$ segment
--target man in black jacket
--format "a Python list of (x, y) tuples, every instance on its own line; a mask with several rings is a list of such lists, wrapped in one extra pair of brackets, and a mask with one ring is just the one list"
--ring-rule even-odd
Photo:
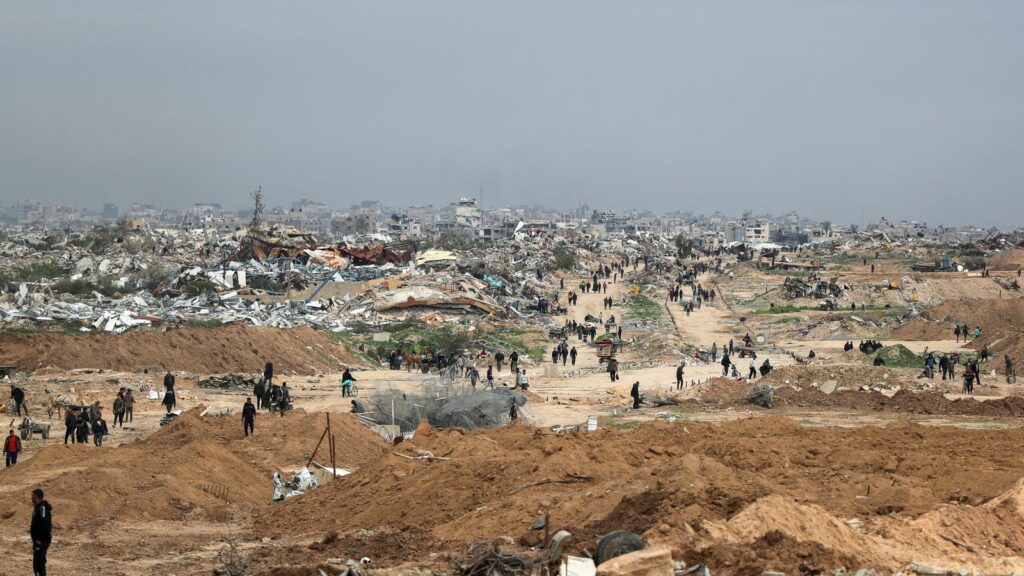
[(46, 555), (52, 539), (52, 507), (44, 498), (43, 490), (36, 488), (32, 493), (33, 511), (30, 528), (30, 534), (33, 544), (33, 570), (35, 576), (46, 576)]
[(20, 417), (22, 409), (24, 407), (26, 417), (28, 414), (29, 416), (27, 407), (25, 404), (25, 393), (23, 389), (12, 384), (10, 395), (16, 410), (16, 414)]
[(637, 381), (632, 385), (631, 389), (630, 394), (633, 400), (633, 409), (640, 409), (641, 401), (639, 389), (639, 382)]
[(165, 407), (168, 414), (173, 410), (176, 404), (176, 399), (174, 387), (176, 382), (175, 376), (168, 370), (164, 377), (163, 382), (165, 387), (165, 391), (162, 403)]
[(246, 437), (253, 433), (254, 429), (254, 423), (257, 410), (255, 406), (252, 402), (251, 398), (247, 398), (242, 410), (242, 414), (244, 434)]
[(253, 393), (256, 398), (256, 408), (262, 408), (262, 399), (264, 394), (265, 388), (265, 381), (261, 379), (256, 382)]

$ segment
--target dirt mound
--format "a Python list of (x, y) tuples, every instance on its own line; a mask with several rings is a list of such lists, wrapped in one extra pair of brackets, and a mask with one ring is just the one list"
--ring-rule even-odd
[(989, 257), (989, 269), (996, 271), (1016, 271), (1024, 267), (1024, 250), (1020, 249), (1014, 249), (999, 253)]
[(1003, 355), (1008, 355), (1015, 360), (1015, 370), (1019, 373), (1021, 369), (1021, 364), (1024, 359), (1024, 334), (1017, 332), (1010, 333), (1004, 332), (993, 334), (985, 334), (980, 338), (971, 342), (968, 347), (979, 351), (987, 345), (991, 360), (981, 366), (981, 370), (987, 375), (989, 371), (994, 369), (999, 373), (1005, 373), (1005, 364), (1003, 360)]
[(852, 556), (829, 549), (817, 542), (800, 541), (778, 531), (771, 531), (751, 542), (735, 543), (719, 542), (700, 549), (686, 549), (679, 554), (692, 564), (701, 564), (714, 567), (714, 573), (737, 574), (757, 574), (767, 571), (783, 570), (781, 567), (800, 567), (812, 562), (814, 566), (833, 566), (838, 567), (871, 565), (868, 560), (859, 560)]
[[(456, 430), (440, 431), (398, 446), (394, 451), (411, 456), (422, 449), (444, 459), (410, 459), (391, 454), (363, 468), (360, 472), (305, 496), (284, 503), (257, 519), (254, 534), (357, 534), (363, 531), (406, 534), (410, 548), (442, 552), (474, 540), (507, 537), (523, 544), (535, 543), (540, 536), (530, 528), (539, 513), (550, 513), (553, 529), (565, 528), (577, 536), (577, 547), (590, 547), (594, 535), (623, 526), (642, 532), (649, 541), (669, 544), (684, 561), (719, 560), (744, 547), (767, 552), (775, 541), (787, 544), (760, 559), (745, 553), (718, 573), (751, 573), (746, 567), (794, 572), (803, 564), (826, 569), (859, 562), (891, 570), (930, 551), (940, 555), (953, 546), (928, 551), (909, 529), (905, 541), (888, 542), (882, 537), (852, 539), (847, 519), (860, 518), (879, 534), (923, 516), (951, 499), (974, 507), (1006, 492), (1024, 475), (1024, 465), (1016, 455), (1024, 430), (972, 431), (900, 423), (881, 428), (835, 429), (807, 428), (785, 418), (765, 417), (717, 425), (650, 423), (633, 430), (604, 429), (588, 434), (559, 435), (524, 427), (466, 433)], [(362, 548), (355, 545), (349, 556), (362, 556)], [(1020, 541), (1009, 543), (1024, 548), (1024, 535)]]
[(928, 320), (949, 322), (949, 328), (945, 336), (946, 339), (953, 338), (953, 323), (965, 324), (972, 330), (977, 326), (981, 327), (984, 332), (1017, 329), (1024, 324), (1024, 298), (1004, 298), (1000, 299), (974, 299), (948, 300), (926, 311), (922, 316)]
[(785, 387), (775, 390), (775, 407), (792, 407), (822, 409), (837, 409), (886, 412), (901, 414), (1000, 417), (1024, 417), (1024, 398), (1016, 396), (983, 401), (970, 398), (951, 400), (938, 393), (932, 392), (911, 392), (903, 390), (896, 393), (891, 398), (879, 393), (840, 390), (828, 395), (813, 389), (796, 389)]
[[(838, 387), (859, 387), (863, 385), (873, 385), (883, 382), (895, 383), (900, 380), (900, 376), (888, 368), (871, 366), (836, 364), (838, 365), (786, 366), (777, 368), (761, 380), (774, 386), (792, 385), (805, 386), (814, 383), (822, 384), (827, 381), (836, 381)], [(856, 349), (846, 353), (856, 359), (864, 362), (870, 357)]]
[(234, 372), (259, 372), (266, 361), (273, 360), (277, 372), (311, 374), (338, 370), (359, 362), (352, 354), (333, 341), (329, 335), (309, 328), (287, 329), (263, 328), (238, 324), (212, 328), (186, 328), (167, 330), (139, 330), (121, 335), (97, 334), (21, 333), (0, 332), (0, 363), (14, 365), (23, 370), (31, 371), (50, 366), (62, 369), (91, 368), (118, 370), (131, 370), (144, 367), (160, 367), (203, 374)]
[(956, 324), (952, 321), (938, 320), (929, 320), (922, 318), (917, 318), (897, 327), (890, 332), (890, 337), (894, 339), (912, 341), (930, 341), (947, 340), (953, 335), (953, 331)]
[[(272, 490), (271, 475), (279, 469), (296, 470), (306, 463), (304, 456), (312, 451), (327, 420), (323, 414), (307, 414), (299, 409), (283, 418), (258, 417), (254, 438), (242, 438), (240, 422), (234, 418), (200, 417), (198, 408), (186, 413), (148, 438), (114, 448), (97, 449), (81, 445), (51, 445), (42, 449), (35, 457), (3, 472), (3, 486), (41, 486), (58, 512), (59, 522), (64, 525), (85, 520), (151, 520), (224, 519), (229, 505), (259, 507), (268, 505)], [(362, 466), (382, 455), (385, 448), (383, 441), (348, 415), (335, 415), (331, 423), (338, 441), (338, 465)], [(23, 495), (8, 494), (0, 505), (0, 517), (27, 520)], [(84, 489), (90, 497), (81, 498)]]

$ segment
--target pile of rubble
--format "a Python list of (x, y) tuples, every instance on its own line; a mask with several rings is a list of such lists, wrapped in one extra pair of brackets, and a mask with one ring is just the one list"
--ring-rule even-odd
[[(238, 233), (220, 236), (190, 231), (160, 230), (128, 234), (100, 246), (86, 240), (24, 237), (0, 245), (0, 253), (9, 256), (0, 269), (0, 323), (117, 333), (148, 325), (223, 324), (238, 322), (282, 328), (303, 326), (342, 332), (357, 324), (382, 325), (413, 316), (429, 315), (432, 323), (461, 320), (466, 314), (524, 319), (545, 328), (554, 326), (541, 303), (557, 304), (558, 278), (554, 276), (554, 249), (567, 241), (555, 234), (522, 235), (506, 245), (453, 251), (435, 248), (414, 252), (393, 247), (388, 237), (353, 238), (334, 244), (320, 244), (310, 235), (291, 232)], [(597, 254), (627, 257), (660, 252), (633, 239), (580, 240), (571, 245), (576, 269), (581, 272), (598, 261)]]
[(197, 382), (199, 387), (206, 388), (233, 389), (231, 388), (247, 389), (251, 390), (257, 383), (257, 379), (252, 376), (237, 374), (225, 374), (223, 375), (212, 375)]

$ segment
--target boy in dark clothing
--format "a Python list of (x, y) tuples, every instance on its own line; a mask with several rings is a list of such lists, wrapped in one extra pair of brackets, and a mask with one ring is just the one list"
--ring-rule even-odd
[(52, 540), (52, 507), (44, 498), (44, 492), (40, 489), (35, 489), (32, 493), (33, 510), (30, 527), (30, 534), (33, 544), (33, 570), (35, 576), (46, 576), (46, 555)]
[(255, 405), (252, 402), (252, 398), (247, 398), (242, 410), (242, 414), (244, 435), (247, 437), (254, 432), (254, 423), (257, 410)]
[(90, 425), (87, 417), (83, 410), (83, 412), (77, 415), (76, 432), (77, 443), (83, 444), (87, 443), (90, 432)]
[(92, 422), (92, 430), (94, 441), (94, 445), (98, 447), (102, 446), (102, 439), (107, 434), (108, 430), (106, 423), (101, 416)]

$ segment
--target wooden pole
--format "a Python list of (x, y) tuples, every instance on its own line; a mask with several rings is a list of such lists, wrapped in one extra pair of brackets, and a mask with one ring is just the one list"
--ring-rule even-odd
[(311, 465), (316, 455), (318, 450), (327, 434), (328, 430), (325, 429), (311, 455), (310, 456), (308, 461), (306, 465), (307, 468)]

